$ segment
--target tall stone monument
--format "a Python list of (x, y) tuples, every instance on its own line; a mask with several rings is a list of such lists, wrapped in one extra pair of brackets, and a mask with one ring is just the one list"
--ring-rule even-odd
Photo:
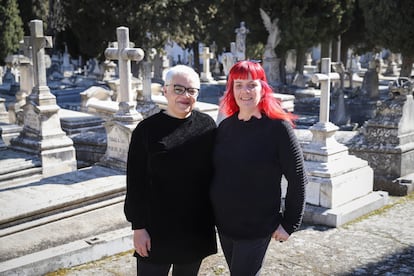
[(281, 40), (279, 27), (278, 26), (278, 20), (277, 18), (272, 21), (269, 16), (264, 10), (260, 9), (260, 13), (265, 27), (269, 34), (265, 48), (265, 51), (263, 57), (263, 67), (266, 73), (267, 79), (270, 83), (280, 83), (280, 70), (279, 68), (280, 60), (277, 56), (274, 50)]
[(51, 38), (43, 35), (43, 22), (40, 20), (32, 20), (30, 23), (30, 43), (32, 51), (34, 82), (34, 86), (23, 107), (24, 113), (24, 126), (22, 131), (19, 136), (11, 141), (12, 148), (34, 154), (40, 155), (42, 164), (42, 173), (44, 177), (60, 174), (76, 170), (77, 166), (75, 156), (75, 150), (73, 146), (73, 142), (62, 130), (58, 113), (60, 108), (56, 103), (56, 98), (50, 91), (46, 81), (45, 53), (44, 48), (53, 46)]
[(365, 123), (360, 133), (350, 141), (350, 152), (355, 155), (368, 161), (370, 165), (374, 170), (374, 190), (387, 190), (390, 194), (399, 196), (406, 195), (414, 190), (414, 102), (413, 98), (414, 82), (407, 79), (398, 79), (390, 88), (390, 98), (377, 104), (376, 116)]
[(130, 48), (129, 31), (128, 27), (117, 27), (117, 48), (107, 48), (105, 51), (106, 58), (110, 60), (118, 60), (119, 75), (120, 79), (119, 96), (119, 109), (105, 125), (107, 136), (107, 149), (105, 154), (100, 163), (105, 166), (121, 170), (125, 170), (126, 166), (129, 144), (132, 133), (139, 121), (143, 119), (142, 115), (136, 110), (136, 103), (133, 99), (132, 90), (131, 60), (139, 61), (143, 59), (144, 53), (142, 49), (138, 48)]
[(245, 26), (245, 22), (243, 21), (241, 22), (240, 23), (240, 27), (235, 29), (236, 37), (236, 56), (238, 61), (247, 59), (246, 58), (246, 39), (248, 32), (249, 34), (249, 29)]
[(307, 203), (314, 205), (315, 209), (307, 213), (308, 217), (311, 214), (313, 222), (336, 227), (353, 219), (369, 212), (383, 206), (388, 198), (386, 193), (373, 192), (373, 170), (368, 166), (368, 162), (348, 154), (348, 148), (336, 141), (334, 134), (340, 128), (329, 122), (329, 116), (330, 82), (332, 78), (339, 79), (338, 73), (330, 73), (330, 59), (325, 57), (322, 61), (322, 67), (321, 74), (315, 74), (312, 79), (313, 82), (321, 84), (321, 93), (319, 121), (309, 129), (312, 133), (312, 141), (303, 148), (305, 164), (309, 179), (309, 184), (307, 188)]

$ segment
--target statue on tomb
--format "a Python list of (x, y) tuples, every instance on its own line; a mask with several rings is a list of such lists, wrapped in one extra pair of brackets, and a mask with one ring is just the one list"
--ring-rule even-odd
[(262, 9), (260, 9), (260, 13), (265, 27), (269, 34), (267, 41), (267, 43), (265, 49), (264, 58), (269, 57), (276, 57), (274, 50), (278, 44), (279, 44), (281, 39), (280, 32), (278, 25), (278, 18), (276, 18), (272, 21), (267, 13)]
[(236, 37), (236, 46), (237, 56), (238, 60), (243, 60), (245, 59), (246, 47), (246, 37), (249, 32), (250, 31), (246, 28), (245, 23), (243, 20), (240, 24), (240, 27), (235, 29)]

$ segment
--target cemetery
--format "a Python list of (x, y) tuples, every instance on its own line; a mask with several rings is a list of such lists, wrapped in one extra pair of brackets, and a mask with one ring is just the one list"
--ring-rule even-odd
[[(193, 66), (192, 56), (153, 54), (130, 41), (129, 27), (120, 26), (113, 30), (116, 41), (109, 43), (103, 54), (105, 60), (91, 59), (85, 62), (81, 58), (71, 57), (67, 48), (61, 53), (52, 52), (54, 38), (45, 34), (42, 20), (35, 19), (29, 22), (30, 31), (20, 43), (19, 54), (11, 55), (5, 60), (6, 66), (0, 68), (0, 239), (0, 275), (43, 275), (48, 272), (88, 262), (130, 250), (132, 245), (130, 226), (123, 217), (122, 205), (125, 193), (125, 173), (129, 142), (133, 131), (140, 121), (166, 108), (167, 102), (161, 91), (165, 72), (173, 65), (183, 63)], [(280, 42), (278, 21), (261, 9), (260, 13), (268, 36), (261, 62), (266, 71), (268, 80), (283, 108), (297, 115), (295, 132), (302, 146), (309, 182), (306, 193), (305, 223), (337, 228), (388, 205), (390, 196), (405, 197), (414, 191), (414, 78), (398, 77), (402, 62), (392, 53), (393, 59), (388, 62), (381, 57), (384, 52), (366, 54), (360, 57), (350, 51), (348, 64), (325, 57), (314, 58), (308, 53), (303, 75), (290, 74), (291, 82), (283, 85), (280, 78), (280, 60), (274, 50)], [(246, 36), (252, 35), (248, 25), (242, 21), (235, 29), (234, 40), (218, 57), (218, 51), (206, 45), (200, 44), (200, 73), (201, 87), (196, 109), (211, 116), (219, 124), (223, 117), (219, 110), (219, 101), (225, 90), (228, 71), (235, 62), (246, 59)], [(86, 224), (97, 216), (103, 217), (90, 225)]]

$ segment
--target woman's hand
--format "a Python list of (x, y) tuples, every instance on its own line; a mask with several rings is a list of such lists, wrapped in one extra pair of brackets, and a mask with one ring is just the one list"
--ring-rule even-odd
[(146, 229), (135, 229), (133, 235), (133, 239), (135, 251), (142, 257), (148, 257), (148, 254), (151, 249), (151, 240), (149, 235)]
[(288, 240), (289, 236), (290, 236), (285, 230), (282, 225), (279, 225), (275, 232), (272, 234), (272, 238), (273, 238), (277, 241), (283, 242), (284, 241)]

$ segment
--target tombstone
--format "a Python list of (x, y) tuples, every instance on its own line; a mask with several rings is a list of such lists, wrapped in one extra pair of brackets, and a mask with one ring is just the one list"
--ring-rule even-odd
[(277, 18), (271, 21), (270, 16), (265, 13), (264, 10), (260, 9), (260, 13), (265, 27), (269, 34), (268, 36), (267, 43), (265, 47), (265, 51), (263, 57), (263, 67), (266, 73), (266, 76), (269, 83), (280, 83), (280, 68), (279, 70), (280, 59), (278, 59), (274, 50), (279, 43), (281, 39), (280, 32), (278, 25), (278, 20)]
[(309, 208), (305, 217), (312, 216), (312, 220), (317, 223), (336, 227), (371, 211), (381, 207), (386, 203), (388, 193), (372, 192), (373, 182), (373, 170), (368, 166), (368, 162), (348, 154), (348, 148), (342, 144), (338, 143), (334, 136), (339, 127), (329, 122), (330, 80), (334, 78), (339, 79), (338, 73), (330, 73), (330, 58), (322, 58), (322, 74), (315, 74), (311, 80), (321, 84), (321, 97), (319, 121), (309, 129), (312, 133), (312, 141), (303, 147), (304, 159), (309, 181), (307, 188), (307, 203), (315, 206)]
[(153, 102), (151, 97), (152, 93), (151, 83), (151, 67), (152, 67), (151, 63), (146, 61), (141, 61), (142, 67), (143, 78), (142, 83), (143, 83), (142, 96), (138, 98), (137, 99), (137, 106), (136, 108), (139, 113), (142, 114), (143, 118), (146, 118), (156, 113), (160, 110), (157, 105)]
[(379, 89), (378, 87), (379, 83), (377, 68), (373, 59), (370, 63), (370, 67), (366, 73), (364, 77), (362, 86), (356, 89), (357, 93), (355, 97), (348, 100), (348, 110), (351, 117), (351, 122), (356, 123), (361, 126), (368, 120), (375, 117), (376, 111), (377, 103), (380, 98)]
[(117, 65), (112, 61), (108, 60), (104, 60), (106, 61), (103, 64), (104, 71), (103, 76), (102, 82), (103, 81), (108, 81), (113, 80), (116, 76), (116, 69)]
[(249, 29), (246, 28), (245, 23), (244, 21), (240, 22), (240, 27), (235, 29), (236, 37), (236, 56), (238, 61), (247, 59), (246, 58), (246, 37), (249, 32)]
[(408, 79), (400, 79), (395, 81), (390, 87), (391, 97), (384, 101), (378, 102), (376, 116), (365, 123), (360, 133), (352, 141), (350, 148), (350, 152), (355, 155), (368, 161), (370, 165), (374, 170), (374, 190), (386, 190), (392, 195), (402, 196), (414, 191), (414, 110), (413, 91), (414, 85), (412, 81)]
[(158, 81), (158, 82), (162, 81), (163, 77), (163, 62), (162, 55), (161, 53), (157, 53), (154, 57), (153, 62), (154, 72), (153, 76), (154, 80)]
[(7, 123), (9, 123), (9, 117), (8, 113), (6, 109), (5, 103), (5, 99), (4, 98), (0, 98), (0, 122)]
[(61, 72), (62, 72), (64, 77), (67, 78), (72, 76), (73, 74), (74, 68), (72, 64), (70, 62), (70, 55), (69, 55), (67, 46), (65, 43), (65, 50), (63, 54), (63, 61), (61, 67)]
[(235, 63), (236, 58), (235, 57), (231, 51), (226, 51), (228, 52), (224, 52), (222, 56), (223, 71), (226, 77), (227, 75), (228, 77), (229, 72), (231, 68)]
[(58, 115), (59, 107), (56, 103), (56, 98), (50, 91), (46, 81), (46, 72), (44, 52), (46, 47), (52, 47), (52, 42), (51, 37), (44, 36), (43, 31), (43, 22), (40, 20), (32, 20), (30, 23), (30, 43), (32, 50), (34, 81), (34, 86), (30, 94), (26, 100), (26, 105), (23, 107), (24, 111), (24, 126), (22, 131), (18, 137), (11, 140), (12, 148), (41, 156), (42, 172), (44, 177), (75, 171), (76, 167), (75, 150), (73, 146), (73, 141), (68, 137), (62, 129)]
[(202, 55), (201, 56), (203, 60), (203, 72), (201, 73), (200, 80), (203, 82), (210, 82), (214, 80), (210, 71), (210, 59), (214, 58), (212, 53), (210, 53), (209, 47), (203, 47)]
[(9, 106), (10, 123), (20, 125), (24, 125), (23, 118), (23, 107), (26, 103), (26, 98), (31, 92), (34, 85), (33, 76), (33, 69), (31, 49), (30, 42), (27, 36), (20, 44), (20, 50), (24, 53), (20, 58), (20, 87), (19, 91), (15, 95), (15, 103)]
[(111, 60), (116, 59), (118, 62), (120, 82), (119, 109), (113, 116), (112, 120), (108, 121), (105, 125), (107, 133), (107, 149), (105, 155), (100, 162), (106, 166), (122, 170), (126, 170), (127, 154), (132, 133), (139, 121), (143, 119), (142, 115), (137, 112), (135, 103), (133, 100), (131, 85), (132, 85), (131, 77), (131, 60), (139, 61), (143, 59), (144, 53), (142, 49), (138, 48), (130, 48), (129, 31), (128, 27), (117, 27), (117, 36), (118, 48), (107, 48), (105, 51), (106, 58)]
[(336, 125), (343, 129), (351, 129), (352, 127), (350, 124), (350, 116), (348, 115), (347, 108), (345, 104), (344, 89), (344, 81), (346, 73), (345, 68), (341, 61), (334, 64), (334, 71), (338, 73), (340, 77), (340, 83), (339, 87), (336, 87), (332, 98), (336, 100), (334, 104), (335, 108), (333, 108), (332, 122)]

